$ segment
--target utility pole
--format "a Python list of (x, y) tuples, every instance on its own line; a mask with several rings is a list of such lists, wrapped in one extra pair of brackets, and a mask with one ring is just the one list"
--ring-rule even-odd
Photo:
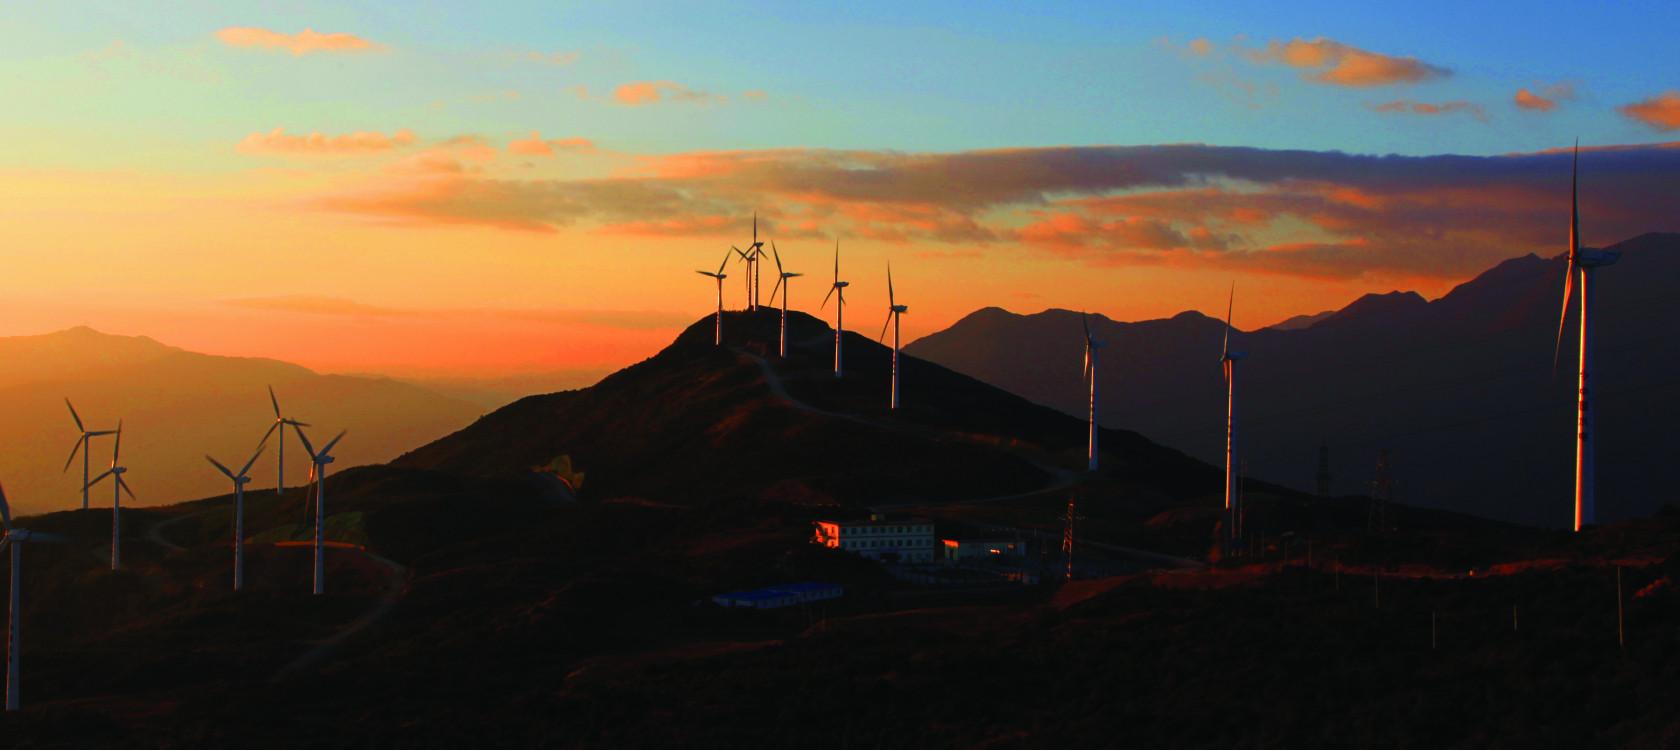
[(1073, 569), (1075, 534), (1075, 524), (1077, 517), (1076, 498), (1071, 495), (1067, 507), (1062, 544), (1062, 549), (1065, 560), (1065, 580), (1069, 581), (1073, 580)]

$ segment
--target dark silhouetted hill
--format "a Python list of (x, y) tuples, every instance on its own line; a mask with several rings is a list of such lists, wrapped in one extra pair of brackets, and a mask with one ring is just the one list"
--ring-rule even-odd
[[(1572, 518), (1575, 317), (1572, 312), (1557, 376), (1551, 366), (1565, 262), (1531, 255), (1506, 261), (1430, 302), (1411, 292), (1367, 296), (1313, 323), (1234, 333), (1232, 346), (1251, 355), (1239, 368), (1241, 452), (1251, 475), (1307, 491), (1314, 488), (1320, 442), (1330, 447), (1333, 495), (1367, 495), (1380, 451), (1389, 450), (1397, 500), (1526, 523), (1560, 527)], [(1680, 435), (1666, 428), (1680, 415), (1680, 355), (1671, 332), (1680, 321), (1680, 296), (1672, 292), (1680, 273), (1680, 234), (1649, 234), (1617, 244), (1623, 259), (1598, 275), (1597, 365), (1600, 511), (1603, 520), (1643, 516), (1677, 498), (1662, 477), (1680, 444)], [(1208, 461), (1223, 460), (1223, 382), (1218, 361), (1222, 323), (1190, 311), (1169, 319), (1123, 323), (1095, 318), (1095, 333), (1110, 344), (1104, 351), (1102, 420)], [(989, 307), (906, 347), (906, 351), (1074, 415), (1085, 409), (1078, 314), (1060, 309), (1024, 316)]]

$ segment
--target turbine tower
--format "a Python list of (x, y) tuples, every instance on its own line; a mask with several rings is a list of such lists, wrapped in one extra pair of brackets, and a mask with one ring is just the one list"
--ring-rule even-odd
[(1097, 421), (1098, 387), (1098, 351), (1105, 343), (1093, 338), (1088, 323), (1088, 316), (1082, 313), (1082, 324), (1084, 328), (1085, 345), (1084, 364), (1084, 377), (1089, 384), (1089, 403), (1088, 462), (1087, 470), (1093, 472), (1098, 469), (1098, 425)]
[(21, 558), (22, 548), (25, 543), (50, 542), (64, 542), (62, 537), (12, 527), (9, 506), (3, 488), (0, 486), (0, 518), (4, 531), (0, 538), (0, 550), (11, 547), (10, 565), (9, 612), (7, 655), (6, 711), (17, 711), (20, 706), (20, 657), (21, 639), (20, 634), (21, 600)]
[(232, 471), (209, 455), (204, 456), (214, 467), (233, 482), (235, 499), (233, 532), (234, 564), (233, 589), (237, 591), (242, 590), (244, 565), (243, 548), (243, 486), (250, 481), (248, 472), (266, 446), (266, 437), (247, 462), (237, 473)]
[(772, 240), (773, 259), (778, 270), (778, 280), (772, 291), (772, 298), (773, 304), (779, 288), (782, 298), (781, 311), (780, 352), (779, 356), (785, 359), (788, 355), (788, 325), (787, 321), (788, 305), (788, 292), (791, 278), (802, 276), (804, 274), (784, 271), (779, 258), (779, 253)]
[(727, 252), (717, 272), (711, 272), (697, 269), (696, 273), (713, 278), (717, 281), (717, 310), (715, 318), (715, 344), (721, 347), (721, 329), (723, 309), (723, 282), (726, 277), (724, 270), (730, 257)]
[(756, 211), (753, 216), (753, 239), (746, 252), (732, 246), (733, 249), (747, 265), (747, 272), (745, 277), (747, 296), (747, 310), (752, 311), (758, 309), (758, 267), (761, 260), (763, 242), (758, 239), (758, 225)]
[(822, 308), (826, 308), (826, 304), (829, 298), (838, 295), (835, 324), (834, 372), (836, 378), (842, 377), (843, 367), (842, 349), (843, 343), (843, 320), (844, 290), (850, 283), (840, 280), (838, 274), (839, 264), (838, 260), (839, 242), (837, 237), (836, 242), (834, 260), (834, 281), (822, 304)]
[(1229, 345), (1232, 310), (1234, 306), (1234, 282), (1228, 300), (1227, 316), (1225, 321), (1221, 360), (1227, 389), (1225, 508), (1228, 516), (1228, 534), (1234, 540), (1239, 532), (1236, 527), (1239, 516), (1236, 509), (1238, 486), (1238, 468), (1235, 461), (1234, 427), (1235, 421), (1236, 390), (1235, 385), (1236, 363), (1246, 357), (1246, 353), (1231, 351)]
[(311, 479), (316, 491), (316, 508), (313, 547), (313, 594), (318, 595), (324, 593), (324, 561), (323, 540), (324, 518), (324, 485), (326, 466), (334, 461), (334, 457), (330, 455), (330, 451), (345, 434), (343, 430), (317, 452), (301, 429), (296, 427), (297, 435), (310, 455), (312, 463)]
[(113, 478), (114, 483), (113, 490), (111, 560), (111, 570), (115, 571), (120, 568), (120, 496), (126, 491), (132, 500), (136, 499), (123, 477), (128, 469), (120, 465), (120, 448), (122, 433), (122, 423), (119, 419), (110, 468), (93, 479), (86, 487), (90, 488), (109, 476)]
[(1580, 284), (1580, 331), (1578, 361), (1578, 399), (1576, 441), (1577, 449), (1573, 529), (1578, 532), (1585, 526), (1596, 524), (1595, 464), (1592, 437), (1594, 419), (1591, 406), (1589, 373), (1592, 365), (1590, 327), (1595, 270), (1615, 263), (1621, 255), (1616, 251), (1581, 249), (1579, 245), (1579, 219), (1577, 178), (1578, 158), (1578, 140), (1572, 158), (1571, 189), (1571, 213), (1568, 255), (1562, 309), (1554, 355), (1554, 374), (1556, 369), (1575, 279), (1578, 273)]
[(280, 435), (277, 447), (277, 467), (276, 496), (277, 500), (283, 499), (284, 483), (284, 443), (285, 427), (289, 425), (295, 429), (310, 425), (283, 416), (272, 386), (268, 387), (275, 418), (273, 422), (263, 438), (263, 443), (278, 430)]
[(887, 269), (887, 273), (889, 296), (889, 314), (878, 340), (882, 341), (889, 324), (894, 332), (894, 343), (892, 347), (891, 370), (891, 387), (890, 408), (896, 410), (899, 406), (899, 392), (900, 316), (908, 310), (907, 306), (897, 304), (895, 299), (890, 265), (889, 261)]
[(70, 401), (66, 397), (65, 402), (71, 414), (76, 427), (80, 434), (76, 443), (61, 472), (67, 471), (78, 451), (82, 453), (84, 460), (84, 467), (82, 489), (82, 510), (87, 510), (89, 506), (89, 498), (88, 489), (90, 476), (89, 471), (89, 454), (92, 438), (114, 434), (113, 430), (87, 430)]

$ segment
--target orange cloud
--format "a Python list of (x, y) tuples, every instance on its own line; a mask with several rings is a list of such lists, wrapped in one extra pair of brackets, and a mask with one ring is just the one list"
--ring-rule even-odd
[(1618, 111), (1625, 116), (1640, 122), (1658, 131), (1666, 132), (1680, 129), (1680, 91), (1669, 91), (1660, 95), (1620, 107)]
[(227, 27), (216, 32), (216, 37), (229, 47), (285, 50), (296, 56), (320, 52), (342, 52), (346, 53), (382, 51), (385, 47), (358, 36), (347, 33), (321, 33), (308, 29), (296, 34), (288, 34), (255, 27)]
[(1367, 87), (1420, 82), (1450, 75), (1449, 69), (1423, 62), (1414, 57), (1391, 56), (1365, 50), (1319, 36), (1311, 40), (1294, 39), (1287, 42), (1272, 41), (1265, 49), (1251, 52), (1248, 56), (1257, 62), (1274, 62), (1297, 68), (1315, 69), (1319, 72), (1309, 76), (1309, 80), (1332, 85), (1352, 87)]
[(1212, 46), (1209, 40), (1205, 38), (1197, 38), (1191, 40), (1188, 44), (1188, 48), (1191, 53), (1198, 56), (1206, 56), (1212, 52)]
[(308, 155), (346, 155), (386, 151), (414, 144), (415, 134), (406, 128), (389, 135), (373, 131), (360, 131), (342, 135), (330, 136), (317, 132), (301, 135), (287, 134), (283, 128), (276, 128), (268, 133), (250, 133), (236, 146), (239, 151), (247, 153), (274, 153)]
[(703, 104), (721, 103), (723, 98), (716, 95), (691, 89), (683, 85), (670, 81), (645, 81), (623, 84), (614, 91), (614, 98), (618, 103), (628, 106), (640, 106), (667, 101)]
[(1573, 85), (1568, 83), (1560, 83), (1541, 88), (1539, 92), (1534, 92), (1527, 88), (1520, 88), (1514, 96), (1514, 102), (1519, 108), (1532, 111), (1547, 112), (1554, 110), (1560, 100), (1572, 99), (1574, 95)]
[(589, 139), (578, 137), (544, 140), (537, 131), (532, 131), (528, 139), (514, 140), (508, 144), (508, 152), (530, 156), (549, 156), (559, 151), (590, 152), (595, 149), (595, 144)]
[(523, 57), (528, 61), (560, 66), (565, 66), (576, 62), (581, 57), (581, 53), (577, 51), (564, 51), (551, 53), (537, 52), (527, 52)]
[(767, 94), (765, 91), (755, 89), (742, 92), (742, 98), (752, 101), (762, 101), (767, 98)]
[(1431, 116), (1458, 113), (1466, 113), (1480, 121), (1487, 122), (1487, 117), (1482, 107), (1473, 103), (1464, 101), (1454, 101), (1437, 104), (1404, 100), (1396, 100), (1373, 106), (1373, 110), (1382, 113), (1406, 113), (1418, 115)]
[(451, 308), (429, 309), (378, 306), (341, 298), (310, 295), (287, 295), (283, 296), (227, 299), (222, 304), (240, 308), (305, 315), (364, 318), (411, 318), (460, 320), (467, 318), (573, 323), (623, 329), (661, 329), (689, 323), (688, 315), (644, 310), (478, 308)]

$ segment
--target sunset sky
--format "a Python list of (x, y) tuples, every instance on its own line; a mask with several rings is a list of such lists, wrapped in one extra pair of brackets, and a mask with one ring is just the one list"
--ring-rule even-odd
[[(1673, 51), (1679, 4), (1407, 3), (1360, 11), (1346, 3), (1220, 4), (988, 3), (530, 3), (57, 3), (20, 1), (0, 6), (0, 261), (0, 335), (38, 333), (79, 324), (213, 353), (275, 357), (328, 371), (476, 375), (619, 366), (648, 355), (713, 306), (713, 283), (694, 274), (748, 239), (754, 209), (798, 279), (791, 305), (815, 309), (839, 237), (852, 326), (873, 335), (885, 314), (884, 265), (892, 260), (908, 338), (934, 332), (980, 306), (1082, 308), (1127, 320), (1222, 308), (1226, 286), (1237, 281), (1239, 328), (1340, 306), (1365, 292), (1413, 288), (1433, 297), (1504, 257), (1565, 250), (1569, 157), (1552, 151), (1582, 139), (1583, 238), (1590, 245), (1680, 226), (1680, 56)], [(732, 264), (726, 303), (741, 304), (740, 268)]]

